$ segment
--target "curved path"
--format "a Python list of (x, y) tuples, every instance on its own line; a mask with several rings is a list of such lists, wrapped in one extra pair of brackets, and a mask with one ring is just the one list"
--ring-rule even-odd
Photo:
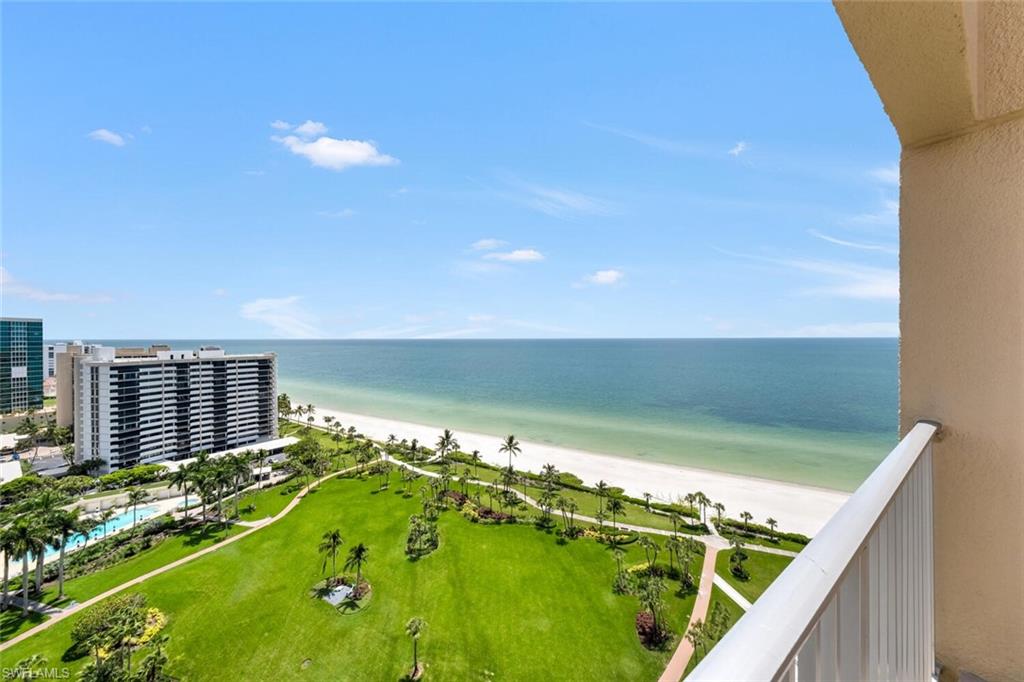
[(288, 514), (310, 490), (326, 480), (356, 470), (354, 466), (327, 475), (312, 482), (304, 488), (276, 515), (263, 523), (194, 553), (181, 558), (114, 587), (87, 600), (62, 610), (58, 613), (54, 614), (47, 620), (1, 644), (0, 648), (1, 652), (38, 633), (49, 628), (70, 616), (126, 589), (199, 558), (240, 540), (276, 522)]
[(683, 677), (691, 657), (694, 653), (693, 644), (684, 636), (696, 622), (706, 620), (714, 582), (716, 560), (719, 546), (715, 543), (707, 545), (698, 588), (698, 594), (691, 613), (690, 619), (677, 647), (664, 671), (659, 678), (659, 682), (679, 682)]

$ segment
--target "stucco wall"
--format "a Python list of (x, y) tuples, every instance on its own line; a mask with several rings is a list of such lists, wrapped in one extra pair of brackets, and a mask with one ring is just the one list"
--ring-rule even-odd
[(947, 141), (904, 152), (901, 167), (901, 425), (905, 432), (921, 417), (937, 418), (947, 425), (948, 437), (935, 445), (935, 538), (936, 648), (938, 658), (953, 671), (962, 666), (990, 680), (1024, 680), (1024, 274), (1024, 120), (1018, 119)]
[(900, 237), (901, 245), (900, 361), (901, 427), (905, 433), (920, 417), (941, 420), (947, 436), (934, 447), (936, 656), (945, 665), (944, 680), (953, 680), (964, 669), (991, 680), (1024, 680), (1024, 2), (871, 2), (836, 0), (836, 10), (903, 143), (901, 163)]

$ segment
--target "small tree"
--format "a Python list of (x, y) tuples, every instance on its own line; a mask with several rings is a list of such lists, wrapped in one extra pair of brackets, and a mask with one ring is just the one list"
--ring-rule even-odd
[(748, 521), (752, 520), (753, 516), (750, 512), (746, 511), (742, 511), (740, 516), (743, 521), (743, 526), (745, 533), (748, 528)]
[(617, 529), (617, 516), (625, 516), (625, 507), (621, 499), (617, 497), (613, 497), (607, 501), (607, 509), (612, 518), (613, 528)]
[(339, 529), (334, 529), (323, 534), (318, 550), (324, 557), (321, 571), (325, 570), (328, 559), (330, 559), (332, 567), (332, 580), (337, 578), (336, 563), (337, 555), (343, 543), (343, 539)]
[(418, 641), (427, 624), (421, 617), (413, 617), (407, 623), (405, 629), (406, 633), (412, 641), (413, 647), (413, 666), (411, 675), (414, 679), (418, 677), (419, 670), (418, 657)]
[(765, 521), (770, 528), (772, 533), (773, 539), (776, 534), (775, 532), (776, 528), (778, 522), (774, 518), (770, 517)]
[(356, 572), (356, 587), (362, 582), (361, 577), (361, 571), (363, 566), (367, 562), (369, 550), (363, 543), (360, 543), (350, 549), (345, 565), (345, 570), (350, 570), (354, 569)]

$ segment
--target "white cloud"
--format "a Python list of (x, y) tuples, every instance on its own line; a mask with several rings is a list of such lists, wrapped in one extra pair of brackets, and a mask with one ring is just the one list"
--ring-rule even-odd
[(578, 214), (597, 215), (606, 215), (613, 212), (613, 206), (604, 200), (579, 192), (527, 183), (515, 183), (526, 193), (519, 200), (530, 208), (550, 216), (560, 218), (569, 218)]
[(869, 176), (878, 181), (888, 185), (899, 186), (900, 172), (898, 163), (892, 163), (890, 165), (873, 169), (869, 172)]
[(477, 335), (491, 331), (489, 328), (473, 327), (467, 328), (439, 331), (421, 334), (412, 337), (418, 339), (440, 339), (455, 338), (474, 335)]
[(11, 296), (44, 303), (54, 302), (59, 303), (110, 303), (114, 298), (106, 294), (88, 294), (45, 290), (20, 281), (13, 277), (4, 267), (0, 266), (0, 289), (4, 296)]
[(475, 251), (490, 250), (496, 249), (501, 247), (507, 245), (507, 242), (499, 239), (489, 238), (481, 239), (473, 243), (470, 248)]
[(865, 323), (839, 323), (805, 326), (779, 335), (782, 336), (807, 337), (899, 337), (899, 326), (897, 322), (867, 322)]
[(703, 146), (660, 137), (637, 131), (601, 125), (585, 121), (584, 124), (592, 128), (613, 134), (661, 151), (680, 154), (703, 156), (709, 151)]
[(121, 147), (127, 143), (124, 135), (114, 132), (104, 128), (99, 128), (88, 133), (88, 137), (93, 140), (102, 142), (116, 146)]
[(824, 241), (837, 245), (856, 249), (860, 250), (873, 251), (890, 254), (898, 254), (898, 248), (881, 244), (854, 242), (840, 239), (822, 233), (812, 229), (807, 232), (813, 236)]
[(318, 137), (325, 134), (328, 129), (326, 125), (321, 122), (316, 122), (308, 119), (306, 122), (295, 127), (293, 132), (305, 138)]
[(291, 124), (282, 120), (278, 119), (270, 123), (271, 127), (277, 130), (289, 130), (293, 127)]
[(240, 312), (241, 317), (268, 325), (277, 336), (288, 338), (317, 338), (322, 336), (311, 317), (300, 307), (301, 296), (292, 296), (278, 298), (263, 298), (248, 302), (242, 305)]
[(534, 262), (544, 260), (544, 255), (540, 252), (534, 249), (518, 249), (508, 252), (492, 252), (484, 255), (484, 259), (497, 260), (504, 262)]
[(743, 153), (748, 150), (749, 146), (747, 142), (743, 141), (738, 141), (728, 152), (729, 154), (735, 157), (739, 156)]
[(396, 327), (379, 327), (355, 331), (348, 334), (348, 338), (359, 339), (405, 338), (417, 333), (425, 329), (424, 325), (412, 325), (414, 326)]
[(279, 143), (293, 154), (307, 158), (315, 166), (337, 171), (356, 166), (385, 166), (397, 164), (397, 159), (380, 152), (372, 142), (356, 140), (340, 139), (323, 136), (310, 142), (295, 135), (288, 135), (283, 137), (273, 136), (271, 139)]
[(899, 202), (895, 200), (887, 199), (882, 202), (881, 208), (875, 212), (871, 212), (854, 215), (846, 219), (846, 224), (865, 225), (873, 225), (894, 226), (898, 224), (899, 214)]
[(145, 125), (141, 126), (140, 131), (147, 134), (151, 134), (152, 132), (152, 128), (148, 125)]
[(217, 288), (212, 291), (212, 295), (219, 297), (224, 297), (228, 295), (228, 291), (223, 288)]
[(326, 210), (317, 212), (317, 215), (324, 217), (340, 219), (345, 219), (350, 218), (355, 215), (355, 211), (350, 208), (339, 209), (341, 210), (328, 211)]
[(597, 271), (584, 277), (573, 286), (580, 287), (589, 285), (600, 286), (608, 286), (617, 284), (622, 281), (625, 276), (623, 271), (616, 269), (606, 269)]

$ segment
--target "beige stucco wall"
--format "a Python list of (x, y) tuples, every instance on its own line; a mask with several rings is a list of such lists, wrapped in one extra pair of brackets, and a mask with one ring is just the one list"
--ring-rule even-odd
[(948, 436), (935, 445), (935, 565), (937, 657), (952, 669), (964, 667), (990, 680), (1024, 680), (1024, 120), (1019, 120), (904, 153), (901, 165), (901, 356), (900, 360), (901, 426), (905, 432), (921, 417), (939, 419), (947, 426)]
[(900, 419), (904, 433), (921, 417), (944, 422), (947, 437), (935, 445), (935, 567), (936, 655), (945, 666), (944, 680), (952, 680), (963, 669), (991, 680), (1024, 680), (1024, 2), (868, 2), (836, 1), (837, 11), (902, 141), (900, 205), (901, 280)]

